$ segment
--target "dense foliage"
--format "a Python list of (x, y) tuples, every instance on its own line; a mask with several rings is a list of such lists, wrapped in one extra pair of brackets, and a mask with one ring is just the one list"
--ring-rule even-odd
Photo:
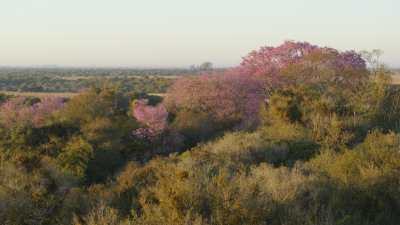
[(374, 56), (368, 57), (369, 63), (353, 51), (342, 52), (305, 43), (286, 42), (279, 47), (265, 47), (249, 54), (237, 68), (179, 79), (170, 87), (164, 99), (156, 96), (130, 94), (123, 87), (105, 83), (91, 88), (70, 99), (50, 98), (29, 98), (0, 96), (0, 223), (14, 225), (47, 225), (54, 224), (77, 225), (181, 225), (261, 225), (265, 224), (278, 225), (373, 225), (377, 224), (396, 225), (400, 223), (400, 103), (400, 89), (390, 84), (390, 74), (380, 65), (367, 67)]

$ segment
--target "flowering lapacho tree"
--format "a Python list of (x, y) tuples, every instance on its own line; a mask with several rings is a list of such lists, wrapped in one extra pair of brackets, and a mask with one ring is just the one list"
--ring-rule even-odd
[(221, 74), (206, 74), (195, 77), (178, 79), (168, 92), (164, 103), (170, 112), (175, 113), (181, 110), (206, 114), (215, 121), (247, 123), (257, 117), (258, 110), (263, 102), (268, 100), (271, 91), (280, 87), (294, 82), (303, 83), (316, 83), (321, 84), (325, 83), (341, 85), (357, 84), (367, 77), (366, 65), (360, 54), (353, 51), (341, 52), (335, 49), (313, 45), (306, 42), (298, 42), (288, 41), (277, 47), (262, 47), (257, 51), (253, 51), (247, 55), (239, 66), (228, 70)]
[(259, 79), (235, 74), (226, 73), (217, 75), (202, 75), (198, 77), (186, 78), (179, 79), (169, 90), (164, 102), (170, 112), (176, 113), (181, 110), (203, 113), (208, 114), (215, 122), (242, 122), (246, 120), (254, 119), (257, 113), (263, 98), (263, 86)]
[(144, 99), (139, 99), (141, 100), (136, 100), (133, 104), (132, 115), (139, 123), (143, 125), (143, 127), (135, 130), (133, 135), (143, 138), (152, 138), (156, 137), (162, 133), (167, 127), (167, 123), (168, 113), (165, 107), (161, 104), (154, 106), (148, 105), (148, 101)]
[(346, 51), (342, 52), (332, 48), (325, 47), (321, 47), (304, 42), (299, 42), (287, 41), (283, 44), (276, 47), (262, 47), (257, 51), (253, 51), (245, 57), (239, 67), (234, 69), (235, 72), (247, 76), (254, 76), (262, 79), (267, 87), (271, 89), (282, 84), (290, 83), (293, 80), (298, 80), (301, 82), (310, 82), (333, 81), (342, 84), (347, 84), (356, 82), (365, 79), (367, 72), (366, 63), (360, 54), (353, 51)]
[(29, 126), (37, 128), (44, 126), (53, 113), (63, 108), (64, 104), (64, 100), (61, 98), (51, 97), (47, 97), (43, 98), (38, 102), (32, 105), (26, 105), (26, 98), (22, 97), (17, 97), (11, 99), (4, 103), (0, 107), (0, 123), (3, 127), (7, 128), (11, 128), (17, 126)]

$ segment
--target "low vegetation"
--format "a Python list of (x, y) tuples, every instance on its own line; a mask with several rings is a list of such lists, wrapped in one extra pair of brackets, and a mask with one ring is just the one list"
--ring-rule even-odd
[(300, 42), (286, 42), (277, 47), (264, 47), (249, 54), (238, 67), (191, 77), (180, 78), (169, 86), (166, 97), (133, 93), (122, 86), (106, 83), (100, 83), (68, 99), (55, 97), (37, 98), (0, 96), (0, 223), (12, 225), (47, 225), (54, 224), (77, 225), (239, 225), (243, 224), (260, 225), (359, 225), (396, 225), (400, 223), (400, 135), (400, 90), (391, 83), (391, 73), (379, 64), (372, 63), (373, 54), (365, 59), (353, 50), (344, 52)]

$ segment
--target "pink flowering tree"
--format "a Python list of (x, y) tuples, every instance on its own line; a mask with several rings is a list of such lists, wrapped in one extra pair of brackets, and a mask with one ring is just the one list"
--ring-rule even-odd
[(265, 46), (267, 47), (262, 47), (257, 51), (253, 51), (249, 53), (246, 57), (244, 57), (239, 67), (234, 70), (239, 73), (243, 75), (251, 76), (255, 76), (259, 77), (263, 79), (269, 84), (273, 85), (280, 81), (279, 75), (281, 71), (289, 65), (297, 63), (301, 61), (305, 56), (319, 48), (306, 42), (298, 42), (286, 41), (285, 43), (279, 46), (275, 47)]
[(263, 101), (268, 101), (269, 93), (273, 90), (287, 84), (298, 81), (302, 83), (307, 82), (321, 83), (354, 84), (366, 78), (366, 65), (360, 54), (353, 51), (341, 52), (335, 49), (317, 46), (304, 42), (296, 42), (288, 41), (277, 47), (263, 47), (256, 51), (249, 53), (238, 67), (229, 70), (222, 74), (203, 75), (196, 77), (179, 79), (169, 90), (164, 102), (170, 112), (176, 113), (180, 110), (205, 113), (217, 121), (238, 121), (250, 124), (257, 118), (257, 113)]
[(21, 97), (17, 97), (9, 100), (0, 106), (0, 123), (3, 127), (7, 128), (11, 128), (17, 126), (29, 126), (37, 128), (44, 126), (53, 113), (63, 108), (64, 102), (62, 98), (48, 97), (41, 99), (41, 101), (30, 106), (25, 104), (26, 98)]
[(134, 135), (141, 138), (147, 138), (151, 139), (156, 137), (162, 133), (167, 127), (167, 123), (168, 113), (165, 107), (161, 104), (154, 106), (148, 105), (148, 101), (144, 99), (139, 99), (141, 100), (136, 100), (133, 104), (133, 108), (132, 113), (133, 117), (141, 124), (144, 126), (134, 131)]
[(25, 103), (25, 98), (21, 97), (17, 97), (9, 100), (4, 103), (0, 106), (0, 123), (3, 127), (7, 128), (11, 128), (15, 126), (20, 125), (24, 126), (30, 124), (32, 117), (32, 112), (30, 108), (31, 107), (26, 106)]
[(309, 54), (297, 63), (289, 65), (281, 71), (280, 78), (286, 84), (294, 82), (305, 84), (310, 84), (325, 85), (341, 87), (356, 87), (368, 79), (368, 73), (365, 62), (358, 53), (353, 52), (355, 51), (340, 52), (334, 49), (328, 48), (321, 48)]
[(180, 110), (184, 110), (194, 112), (204, 113), (210, 116), (214, 121), (221, 122), (242, 122), (249, 123), (255, 118), (257, 113), (264, 98), (263, 91), (263, 86), (259, 79), (236, 74), (226, 73), (227, 74), (203, 75), (196, 77), (186, 78), (182, 78), (176, 81), (174, 85), (170, 88), (164, 101), (169, 111), (176, 113)]
[(40, 127), (46, 124), (46, 121), (51, 117), (54, 112), (58, 111), (64, 107), (64, 101), (62, 98), (52, 97), (46, 97), (41, 99), (41, 101), (33, 105), (31, 108), (33, 116), (32, 119), (32, 123), (34, 127)]
[[(248, 76), (253, 76), (258, 77), (263, 80), (267, 88), (271, 89), (294, 79), (299, 79), (303, 82), (308, 81), (320, 81), (321, 75), (325, 75), (324, 80), (330, 79), (338, 82), (349, 83), (365, 78), (366, 70), (366, 64), (361, 55), (353, 51), (349, 51), (341, 52), (333, 48), (321, 47), (304, 42), (299, 42), (287, 41), (281, 45), (276, 47), (262, 47), (257, 51), (253, 51), (245, 57), (239, 67), (235, 68), (233, 72)], [(288, 81), (284, 75), (289, 72), (293, 74)]]

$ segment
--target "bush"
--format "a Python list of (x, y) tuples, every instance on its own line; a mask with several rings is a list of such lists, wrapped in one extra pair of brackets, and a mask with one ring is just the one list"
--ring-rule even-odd
[[(399, 137), (394, 134), (384, 134), (374, 131), (369, 134), (365, 141), (353, 150), (348, 150), (341, 153), (332, 153), (326, 151), (309, 163), (311, 170), (314, 171), (321, 177), (318, 185), (324, 187), (322, 192), (316, 195), (318, 200), (329, 201), (326, 205), (335, 210), (332, 215), (335, 219), (345, 224), (397, 224), (400, 219), (399, 215), (400, 197), (398, 190), (398, 186), (400, 171)], [(352, 201), (348, 201), (351, 197)]]

